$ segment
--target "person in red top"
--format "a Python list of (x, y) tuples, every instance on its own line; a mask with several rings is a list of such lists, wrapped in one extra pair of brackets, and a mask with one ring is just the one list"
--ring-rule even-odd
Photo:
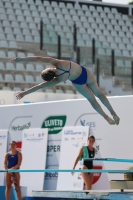
[[(11, 141), (10, 144), (10, 151), (6, 153), (4, 160), (4, 168), (7, 170), (19, 169), (22, 161), (22, 154), (16, 150), (16, 143), (15, 141)], [(5, 176), (6, 182), (6, 190), (5, 192), (6, 200), (10, 200), (10, 194), (12, 183), (14, 183), (14, 186), (17, 194), (18, 200), (21, 200), (21, 196), (20, 183), (20, 173), (16, 172), (15, 173), (7, 172)]]

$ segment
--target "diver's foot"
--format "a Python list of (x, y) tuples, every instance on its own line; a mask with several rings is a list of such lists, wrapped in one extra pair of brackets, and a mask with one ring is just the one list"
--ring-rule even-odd
[(108, 116), (106, 118), (107, 122), (111, 125), (114, 125), (115, 123), (115, 121)]
[(115, 124), (117, 124), (118, 125), (120, 121), (120, 118), (115, 114), (114, 113), (113, 118), (115, 122)]

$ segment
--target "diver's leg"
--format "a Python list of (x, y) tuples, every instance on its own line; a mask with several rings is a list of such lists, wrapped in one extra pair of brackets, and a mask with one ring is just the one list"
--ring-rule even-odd
[(94, 95), (91, 90), (88, 86), (84, 84), (85, 85), (81, 85), (73, 84), (74, 86), (77, 90), (79, 92), (89, 101), (94, 109), (107, 120), (109, 124), (115, 124), (114, 120), (111, 119), (102, 109), (100, 105), (97, 101)]

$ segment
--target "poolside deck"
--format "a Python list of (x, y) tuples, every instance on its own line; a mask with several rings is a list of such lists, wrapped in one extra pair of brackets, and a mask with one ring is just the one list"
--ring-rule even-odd
[(133, 190), (123, 190), (125, 191), (117, 190), (103, 190), (105, 191), (99, 190), (95, 190), (87, 191), (89, 190), (79, 191), (54, 191), (49, 190), (45, 191), (32, 191), (33, 198), (34, 197), (45, 197), (49, 198), (70, 199), (85, 199), (106, 200), (133, 200)]

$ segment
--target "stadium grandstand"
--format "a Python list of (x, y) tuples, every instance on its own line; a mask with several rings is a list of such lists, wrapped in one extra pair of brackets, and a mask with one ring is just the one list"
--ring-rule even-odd
[[(133, 39), (133, 6), (129, 5), (122, 5), (105, 3), (98, 1), (83, 1), (73, 0), (69, 1), (42, 0), (1, 0), (0, 3), (0, 82), (0, 90), (5, 91), (22, 91), (32, 86), (41, 82), (40, 72), (45, 68), (41, 63), (10, 63), (10, 59), (13, 57), (38, 56), (47, 56), (58, 57), (59, 39), (60, 36), (60, 58), (74, 61), (89, 68), (98, 79), (99, 86), (102, 88), (104, 93), (108, 95), (121, 95), (132, 94), (132, 87), (133, 83), (132, 76)], [(72, 94), (72, 98), (76, 98), (76, 91), (69, 80), (54, 87), (43, 90), (43, 89), (39, 92), (48, 93), (53, 93), (67, 95)], [(76, 26), (76, 47), (74, 47), (74, 29)], [(99, 65), (99, 70), (97, 70), (97, 65)]]

